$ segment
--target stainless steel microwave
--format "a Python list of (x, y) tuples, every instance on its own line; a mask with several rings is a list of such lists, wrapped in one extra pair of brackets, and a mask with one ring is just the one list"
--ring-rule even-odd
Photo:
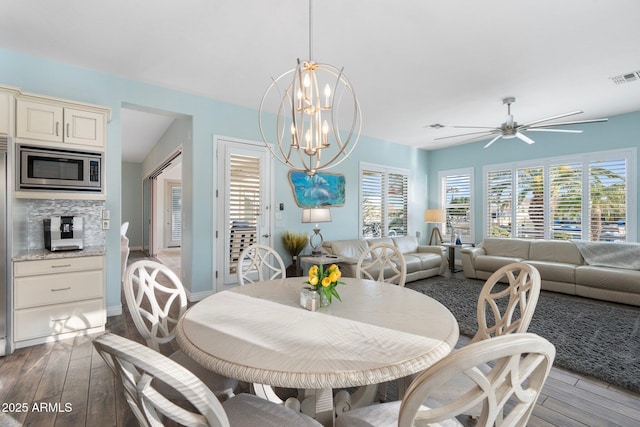
[(25, 145), (18, 145), (16, 158), (19, 162), (19, 175), (17, 181), (18, 189), (23, 190), (77, 191), (88, 192), (102, 192), (102, 175), (103, 153), (76, 151)]

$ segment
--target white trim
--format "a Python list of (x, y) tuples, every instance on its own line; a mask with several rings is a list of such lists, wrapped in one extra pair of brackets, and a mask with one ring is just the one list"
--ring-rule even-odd
[[(213, 222), (214, 238), (212, 243), (212, 248), (213, 260), (212, 264), (213, 292), (218, 292), (225, 289), (225, 285), (224, 280), (225, 276), (224, 267), (224, 250), (218, 250), (220, 239), (224, 239), (225, 223), (224, 225), (225, 215), (221, 209), (226, 209), (226, 205), (217, 202), (225, 195), (224, 186), (227, 182), (225, 175), (225, 147), (232, 145), (239, 145), (243, 144), (253, 148), (264, 148), (267, 155), (266, 170), (266, 179), (268, 182), (268, 189), (266, 204), (269, 215), (267, 221), (269, 232), (268, 242), (264, 243), (273, 247), (274, 213), (273, 205), (275, 196), (274, 181), (274, 162), (273, 158), (270, 154), (268, 148), (264, 142), (214, 134), (213, 137), (213, 165), (217, 169), (217, 173), (213, 173), (213, 192), (212, 196), (214, 209)], [(200, 293), (192, 298), (199, 298)], [(216, 230), (219, 238), (215, 238)], [(216, 271), (218, 271), (218, 276), (216, 279)]]
[(109, 317), (122, 315), (123, 311), (122, 304), (114, 306), (108, 307), (107, 306), (106, 312), (106, 316)]

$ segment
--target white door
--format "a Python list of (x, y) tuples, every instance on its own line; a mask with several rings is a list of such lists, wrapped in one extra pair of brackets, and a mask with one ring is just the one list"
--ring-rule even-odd
[(218, 290), (222, 290), (225, 285), (237, 284), (237, 263), (241, 251), (250, 244), (257, 243), (272, 246), (271, 231), (273, 220), (271, 210), (273, 196), (271, 171), (272, 163), (269, 152), (263, 143), (230, 138), (216, 137), (218, 173), (216, 197), (218, 218), (216, 235), (217, 268), (216, 274)]

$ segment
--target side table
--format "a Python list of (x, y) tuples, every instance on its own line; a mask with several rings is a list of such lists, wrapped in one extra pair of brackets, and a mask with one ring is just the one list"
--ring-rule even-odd
[(455, 256), (456, 250), (465, 247), (471, 247), (475, 245), (471, 244), (451, 244), (443, 243), (442, 246), (448, 248), (448, 265), (451, 272), (454, 273), (462, 271), (462, 269), (456, 269), (455, 262)]
[(344, 258), (338, 256), (330, 255), (326, 255), (325, 254), (318, 256), (305, 256), (299, 257), (300, 263), (300, 267), (302, 270), (302, 275), (305, 276), (307, 271), (302, 264), (320, 265), (325, 266), (337, 263), (344, 261)]

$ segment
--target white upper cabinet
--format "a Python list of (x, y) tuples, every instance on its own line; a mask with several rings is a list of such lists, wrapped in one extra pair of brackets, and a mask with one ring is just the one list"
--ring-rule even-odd
[(13, 122), (14, 123), (13, 107), (17, 90), (13, 88), (2, 86), (0, 86), (0, 135), (12, 137), (13, 136), (14, 130)]
[(108, 109), (90, 106), (85, 107), (81, 104), (70, 104), (43, 99), (27, 97), (17, 99), (16, 108), (16, 137), (65, 144), (72, 144), (104, 149), (106, 134), (106, 123), (108, 119)]

